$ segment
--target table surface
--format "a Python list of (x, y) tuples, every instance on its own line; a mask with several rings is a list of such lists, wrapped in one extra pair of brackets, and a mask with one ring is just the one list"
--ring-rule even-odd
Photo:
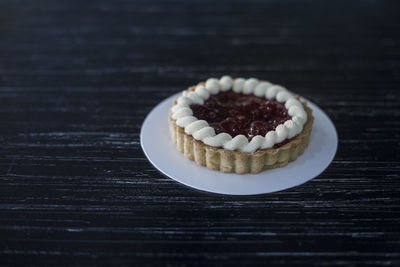
[[(126, 265), (140, 263), (145, 266), (164, 265), (172, 266), (253, 265), (268, 263), (292, 265), (400, 265), (400, 183), (399, 179), (400, 145), (400, 1), (183, 1), (52, 1), (7, 1), (0, 1), (0, 141), (0, 264)], [(284, 85), (316, 103), (330, 115), (339, 132), (339, 147), (335, 160), (324, 173), (304, 185), (278, 193), (246, 197), (227, 196), (204, 193), (183, 186), (161, 175), (146, 159), (140, 147), (139, 131), (146, 114), (158, 103), (168, 96), (209, 77), (225, 75), (263, 78)]]

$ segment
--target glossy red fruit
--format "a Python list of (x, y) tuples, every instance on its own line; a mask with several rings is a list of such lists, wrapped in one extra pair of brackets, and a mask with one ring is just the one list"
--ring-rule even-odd
[(210, 111), (208, 114), (208, 118), (209, 122), (213, 122), (215, 121), (217, 117), (217, 113), (213, 111)]
[(266, 122), (262, 121), (253, 121), (250, 125), (249, 134), (248, 132), (248, 137), (251, 138), (255, 136), (260, 135), (264, 136), (268, 131), (268, 125)]
[(253, 110), (257, 110), (259, 108), (260, 104), (252, 98), (250, 98), (246, 101), (241, 103), (241, 111), (245, 113), (249, 113)]
[(287, 115), (287, 111), (283, 105), (279, 104), (280, 105), (277, 105), (275, 113), (276, 116), (282, 117), (284, 117), (282, 118), (287, 117), (288, 113)]
[(268, 102), (263, 103), (260, 108), (261, 114), (262, 112), (262, 117), (264, 120), (268, 120), (274, 116), (275, 110), (275, 105), (270, 101), (266, 101)]
[(270, 123), (273, 129), (274, 130), (278, 125), (282, 124), (287, 120), (290, 118), (280, 117), (275, 117)]
[(237, 115), (236, 118), (237, 121), (242, 122), (246, 120), (246, 117), (243, 115)]
[(239, 115), (239, 113), (240, 113), (238, 109), (234, 108), (236, 109), (231, 109), (227, 110), (226, 114), (227, 116), (231, 116), (233, 117)]
[(199, 119), (205, 120), (215, 129), (216, 133), (226, 132), (234, 136), (241, 134), (248, 136), (249, 140), (256, 135), (263, 135), (270, 130), (274, 130), (278, 125), (291, 118), (288, 114), (286, 109), (283, 104), (273, 99), (269, 101), (262, 97), (257, 97), (253, 95), (245, 95), (241, 93), (236, 93), (230, 90), (209, 96), (203, 105), (192, 104), (193, 115)]
[(240, 126), (238, 122), (233, 118), (231, 117), (229, 117), (220, 123), (223, 128), (229, 133), (233, 136), (240, 134)]
[(193, 104), (189, 107), (192, 109), (193, 113), (194, 114), (196, 118), (201, 119), (207, 120), (208, 119), (209, 109), (205, 106), (203, 105)]

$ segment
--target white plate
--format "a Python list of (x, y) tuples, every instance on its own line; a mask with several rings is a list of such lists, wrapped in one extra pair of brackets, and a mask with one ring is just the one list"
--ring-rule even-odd
[(233, 174), (210, 170), (205, 167), (199, 166), (194, 162), (186, 158), (178, 151), (172, 142), (169, 134), (168, 123), (168, 113), (173, 101), (178, 95), (178, 93), (166, 99), (156, 106), (148, 115), (143, 123), (140, 136), (142, 148), (147, 158), (159, 171), (172, 179), (190, 187), (209, 192), (232, 195), (248, 195), (268, 193), (279, 191), (300, 185), (312, 179), (317, 176), (325, 170), (333, 159), (337, 150), (338, 140), (337, 133), (333, 124), (329, 118), (319, 107), (307, 100), (309, 106), (313, 111), (313, 115), (315, 118), (310, 138), (310, 142), (303, 155), (293, 162), (284, 167), (265, 171), (258, 174)]

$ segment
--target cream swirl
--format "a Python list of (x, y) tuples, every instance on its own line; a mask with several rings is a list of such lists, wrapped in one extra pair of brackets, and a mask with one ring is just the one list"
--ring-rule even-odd
[[(193, 92), (184, 91), (177, 101), (177, 104), (171, 108), (172, 116), (178, 126), (184, 128), (185, 133), (193, 136), (193, 138), (213, 147), (222, 147), (227, 150), (236, 150), (247, 153), (252, 153), (259, 149), (271, 148), (276, 144), (288, 139), (292, 138), (301, 132), (307, 120), (307, 115), (301, 102), (294, 97), (286, 88), (253, 78), (246, 79), (242, 78), (233, 79), (229, 76), (223, 76), (221, 79), (211, 78), (206, 81), (204, 85), (200, 85), (196, 86)], [(210, 96), (230, 89), (237, 93), (250, 94), (268, 99), (274, 99), (283, 104), (292, 118), (277, 126), (274, 130), (270, 131), (264, 136), (258, 135), (253, 137), (250, 142), (245, 135), (238, 135), (234, 137), (227, 133), (216, 134), (214, 128), (210, 127), (207, 121), (203, 120), (199, 120), (194, 116), (190, 106), (192, 104), (198, 104), (202, 105)]]

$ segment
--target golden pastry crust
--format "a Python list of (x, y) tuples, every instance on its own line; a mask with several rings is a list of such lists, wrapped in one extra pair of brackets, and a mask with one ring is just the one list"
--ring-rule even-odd
[[(312, 115), (312, 110), (308, 107), (306, 102), (301, 102), (307, 114), (307, 121), (304, 125), (302, 132), (289, 140), (289, 142), (277, 148), (260, 149), (253, 153), (247, 153), (236, 151), (227, 150), (219, 147), (213, 147), (205, 144), (201, 141), (194, 139), (193, 136), (185, 133), (183, 128), (179, 127), (171, 116), (171, 111), (169, 114), (169, 128), (172, 141), (177, 147), (179, 152), (183, 153), (185, 157), (196, 162), (199, 166), (205, 166), (210, 169), (214, 170), (218, 170), (222, 172), (243, 174), (246, 173), (258, 173), (268, 169), (282, 167), (295, 160), (302, 154), (308, 145), (314, 118)], [(188, 89), (192, 91), (194, 87)], [(175, 99), (174, 104), (177, 104)]]

